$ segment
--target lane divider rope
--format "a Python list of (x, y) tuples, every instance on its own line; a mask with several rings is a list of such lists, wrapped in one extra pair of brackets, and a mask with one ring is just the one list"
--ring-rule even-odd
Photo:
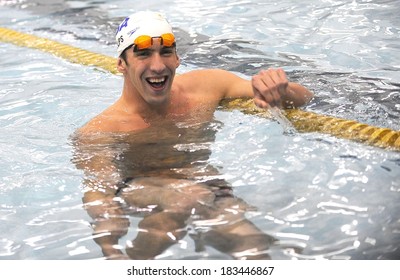
[(89, 66), (98, 67), (114, 74), (118, 73), (116, 66), (116, 59), (108, 56), (92, 52), (79, 48), (64, 44), (44, 38), (29, 34), (23, 33), (6, 28), (0, 27), (0, 41), (7, 43), (11, 43), (20, 46), (36, 49), (53, 54), (54, 55), (67, 60), (73, 63)]
[[(309, 112), (298, 109), (287, 109), (283, 111), (285, 115), (290, 121), (297, 131), (302, 132), (316, 132), (328, 134), (340, 138), (355, 141), (382, 148), (400, 151), (400, 131), (392, 130), (388, 128), (383, 128), (360, 123), (356, 121), (318, 114), (313, 112)], [(230, 110), (236, 109), (242, 111), (243, 113), (268, 117), (266, 112), (255, 105), (252, 99), (235, 99), (231, 100), (223, 100), (221, 104), (223, 108)]]
[[(296, 129), (301, 132), (318, 132), (332, 135), (336, 137), (342, 138), (364, 143), (373, 146), (400, 151), (400, 131), (396, 131), (386, 128), (376, 127), (350, 120), (308, 112), (298, 109), (284, 110), (285, 115), (291, 122)], [(114, 74), (119, 74), (116, 68), (116, 58), (92, 52), (48, 39), (29, 34), (19, 32), (11, 29), (0, 27), (0, 42), (9, 43), (23, 47), (33, 48), (50, 53), (73, 63), (99, 68)], [(251, 99), (235, 99), (231, 100), (223, 100), (221, 104), (224, 110), (232, 110), (237, 109), (244, 113), (267, 117), (271, 117), (271, 115), (266, 115), (265, 111), (256, 107)]]

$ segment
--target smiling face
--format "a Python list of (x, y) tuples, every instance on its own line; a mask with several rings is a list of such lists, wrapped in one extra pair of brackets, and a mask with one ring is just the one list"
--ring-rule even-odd
[(175, 75), (176, 69), (179, 65), (179, 59), (177, 55), (175, 46), (167, 47), (160, 44), (161, 43), (159, 38), (153, 38), (153, 44), (148, 48), (138, 50), (133, 45), (125, 50), (125, 59), (119, 59), (119, 69), (124, 75), (127, 82), (131, 83), (136, 92), (140, 95), (143, 100), (151, 106), (157, 106), (165, 104), (169, 99), (173, 80)]

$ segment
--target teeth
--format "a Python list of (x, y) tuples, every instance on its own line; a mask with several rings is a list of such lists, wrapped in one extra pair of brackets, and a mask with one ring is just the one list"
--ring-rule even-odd
[(163, 78), (150, 78), (147, 80), (151, 83), (163, 83), (165, 81), (165, 77), (161, 77)]

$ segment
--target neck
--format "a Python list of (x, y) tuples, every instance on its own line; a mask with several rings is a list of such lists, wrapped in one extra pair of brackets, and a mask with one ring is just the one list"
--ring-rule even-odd
[(153, 105), (145, 101), (135, 88), (130, 84), (125, 82), (124, 85), (122, 95), (120, 99), (121, 107), (126, 113), (133, 115), (140, 115), (145, 121), (150, 121), (161, 118), (165, 118), (168, 113), (169, 109), (170, 102), (169, 98), (165, 103)]

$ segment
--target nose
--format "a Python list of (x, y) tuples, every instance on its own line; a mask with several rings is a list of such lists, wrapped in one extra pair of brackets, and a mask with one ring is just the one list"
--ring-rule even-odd
[(162, 73), (166, 67), (162, 57), (159, 52), (154, 52), (152, 56), (151, 55), (150, 69), (152, 72), (157, 73)]

